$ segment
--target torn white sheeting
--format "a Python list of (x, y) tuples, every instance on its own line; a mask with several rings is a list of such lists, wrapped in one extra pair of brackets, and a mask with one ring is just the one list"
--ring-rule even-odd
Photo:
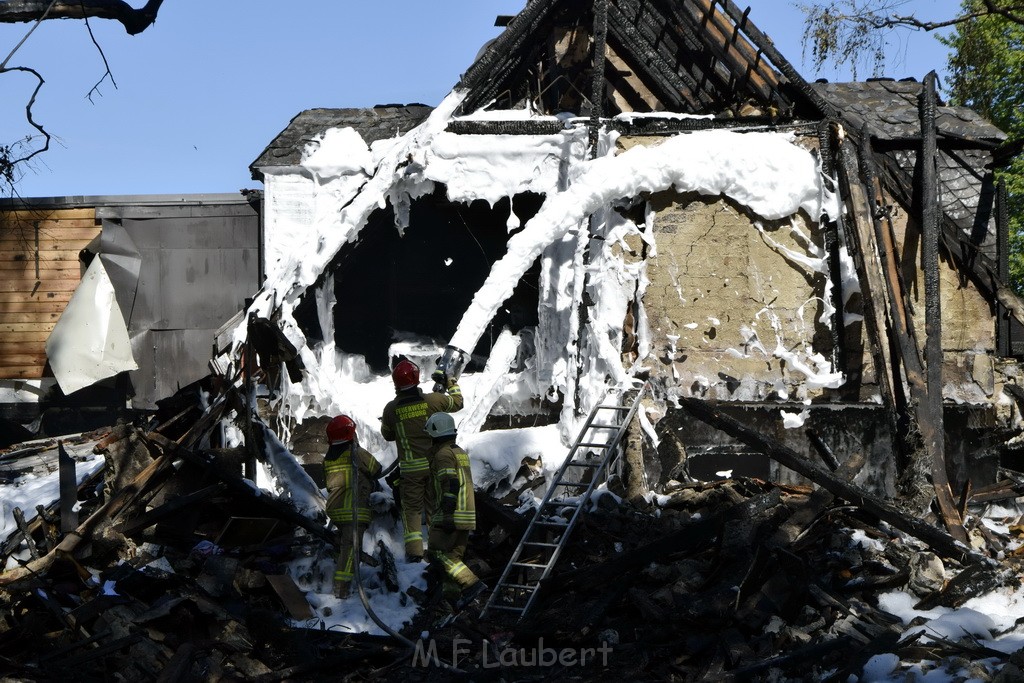
[(115, 297), (113, 285), (105, 270), (100, 258), (94, 258), (64, 311), (47, 339), (45, 350), (55, 377), (63, 392), (68, 394), (123, 371), (137, 370), (138, 366), (132, 354), (128, 331)]
[(678, 192), (695, 191), (707, 195), (727, 195), (766, 219), (780, 219), (804, 210), (816, 221), (824, 213), (837, 216), (838, 207), (834, 196), (825, 191), (815, 156), (794, 144), (792, 135), (773, 133), (739, 133), (728, 131), (703, 131), (675, 136), (654, 147), (636, 146), (616, 156), (601, 157), (578, 165), (579, 172), (565, 191), (550, 196), (522, 231), (510, 238), (506, 255), (493, 266), (487, 280), (478, 291), (450, 343), (459, 348), (474, 348), (482, 331), (545, 246), (552, 243), (603, 206), (618, 199), (675, 188)]

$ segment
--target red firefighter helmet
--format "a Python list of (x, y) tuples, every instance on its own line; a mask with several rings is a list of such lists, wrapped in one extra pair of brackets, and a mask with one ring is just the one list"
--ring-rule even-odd
[(407, 359), (403, 359), (396, 365), (392, 371), (392, 377), (396, 390), (402, 390), (418, 386), (419, 382), (419, 367), (414, 363)]
[(330, 444), (334, 444), (348, 442), (354, 440), (356, 433), (356, 426), (353, 420), (346, 415), (340, 415), (333, 418), (328, 424), (326, 428), (326, 432), (327, 438)]

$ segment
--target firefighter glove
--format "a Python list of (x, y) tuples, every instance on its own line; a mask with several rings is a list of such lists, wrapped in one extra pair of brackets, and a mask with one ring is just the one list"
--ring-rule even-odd
[(450, 495), (445, 495), (442, 500), (440, 505), (442, 512), (446, 515), (450, 515), (454, 513), (456, 509), (456, 498)]
[(447, 386), (448, 378), (445, 371), (438, 369), (433, 372), (431, 376), (432, 380), (436, 383)]

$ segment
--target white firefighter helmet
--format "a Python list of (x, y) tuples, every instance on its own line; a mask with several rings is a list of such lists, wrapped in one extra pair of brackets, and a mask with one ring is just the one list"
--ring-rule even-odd
[(424, 429), (432, 438), (437, 438), (445, 436), (451, 436), (456, 434), (456, 428), (454, 420), (450, 414), (442, 412), (433, 413), (427, 420)]

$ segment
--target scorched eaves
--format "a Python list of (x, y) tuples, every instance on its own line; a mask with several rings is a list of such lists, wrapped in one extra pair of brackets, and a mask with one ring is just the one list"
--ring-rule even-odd
[(418, 104), (403, 105), (385, 105), (368, 108), (318, 108), (305, 110), (294, 117), (285, 129), (278, 134), (249, 167), (254, 180), (263, 181), (264, 168), (298, 166), (301, 162), (306, 145), (329, 129), (350, 127), (357, 131), (368, 145), (376, 141), (402, 135), (422, 122), (433, 109), (427, 106)]

